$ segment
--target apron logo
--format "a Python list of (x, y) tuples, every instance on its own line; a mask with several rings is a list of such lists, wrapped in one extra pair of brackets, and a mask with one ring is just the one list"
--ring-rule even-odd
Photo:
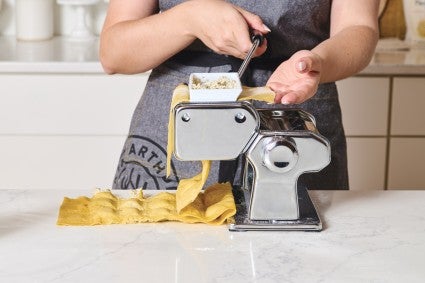
[(164, 148), (157, 143), (148, 138), (140, 136), (130, 136), (127, 141), (120, 158), (117, 175), (114, 180), (114, 186), (118, 189), (135, 189), (139, 188), (146, 189), (153, 189), (158, 190), (165, 189), (169, 190), (176, 189), (179, 179), (176, 175), (176, 171), (172, 163), (171, 166), (171, 175), (166, 179), (166, 152)]

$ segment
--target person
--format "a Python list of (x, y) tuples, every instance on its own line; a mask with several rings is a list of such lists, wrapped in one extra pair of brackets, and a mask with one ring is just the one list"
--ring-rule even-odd
[[(378, 38), (378, 0), (276, 0), (264, 1), (234, 0), (230, 1), (216, 0), (127, 0), (110, 0), (107, 14), (101, 34), (99, 57), (106, 73), (135, 74), (152, 70), (143, 94), (134, 112), (128, 136), (122, 151), (113, 184), (113, 189), (175, 189), (180, 179), (194, 176), (200, 169), (199, 162), (183, 162), (173, 159), (171, 175), (167, 178), (165, 173), (168, 114), (173, 89), (179, 84), (187, 82), (191, 72), (223, 72), (236, 71), (252, 45), (250, 31), (256, 30), (264, 34), (266, 39), (257, 50), (242, 79), (242, 84), (249, 86), (268, 86), (276, 93), (275, 104), (264, 105), (259, 102), (255, 106), (274, 107), (295, 107), (303, 109), (312, 114), (316, 119), (318, 131), (331, 142), (331, 163), (320, 172), (301, 175), (299, 180), (310, 189), (348, 189), (346, 143), (335, 81), (348, 77), (362, 70), (371, 60)], [(240, 184), (240, 170), (243, 159), (213, 163), (208, 183), (229, 181)]]

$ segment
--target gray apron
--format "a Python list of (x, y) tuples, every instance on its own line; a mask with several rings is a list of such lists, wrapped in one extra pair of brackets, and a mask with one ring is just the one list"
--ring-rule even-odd
[[(198, 54), (214, 54), (198, 40), (183, 52), (153, 69), (143, 94), (134, 112), (128, 136), (122, 151), (113, 184), (113, 189), (160, 189), (171, 190), (176, 188), (180, 179), (194, 176), (201, 170), (200, 162), (182, 162), (173, 158), (170, 177), (166, 178), (166, 153), (169, 107), (173, 90), (179, 83), (187, 83), (191, 72), (222, 72), (237, 71), (240, 61), (223, 56), (223, 60), (205, 61), (213, 64), (198, 63), (205, 60)], [(281, 62), (299, 50), (310, 50), (329, 37), (330, 6), (332, 0), (281, 0), (259, 1), (240, 0), (238, 1), (228, 1), (260, 16), (264, 22), (273, 31), (267, 36), (268, 48), (266, 54), (255, 60), (250, 64), (243, 79), (243, 84), (249, 86), (264, 86), (275, 68)], [(342, 122), (337, 90), (334, 83), (321, 84), (315, 96), (300, 105), (290, 106), (303, 109), (315, 116), (319, 132), (330, 141), (332, 150), (331, 163), (320, 172), (301, 175), (299, 181), (311, 189), (348, 189), (348, 180), (346, 150), (346, 142)], [(217, 182), (230, 181), (236, 185), (240, 184), (243, 160), (239, 157), (237, 160), (224, 162), (214, 161), (208, 178), (207, 185)], [(171, 1), (159, 0), (160, 10), (167, 10), (182, 2), (178, 0)], [(282, 105), (266, 105), (258, 102), (258, 107), (275, 107), (282, 108)]]

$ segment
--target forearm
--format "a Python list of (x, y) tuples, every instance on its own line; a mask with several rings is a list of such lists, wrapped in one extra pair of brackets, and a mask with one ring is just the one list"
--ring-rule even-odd
[(357, 73), (367, 66), (373, 55), (378, 38), (378, 31), (368, 26), (362, 26), (358, 25), (345, 28), (327, 40), (315, 47), (312, 52), (320, 56), (322, 63), (322, 68), (320, 80), (321, 83), (332, 82), (348, 77)]
[(164, 61), (190, 44), (196, 37), (187, 33), (186, 22), (184, 18), (186, 14), (181, 7), (178, 6), (165, 12), (140, 19), (134, 20), (123, 21), (104, 28), (101, 35), (100, 52), (100, 59), (104, 68), (107, 73), (140, 73), (151, 69)]

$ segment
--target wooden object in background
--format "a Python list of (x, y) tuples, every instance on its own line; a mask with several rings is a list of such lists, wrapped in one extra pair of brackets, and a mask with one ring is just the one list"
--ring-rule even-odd
[(381, 15), (379, 19), (380, 37), (382, 38), (393, 37), (398, 38), (404, 40), (406, 33), (406, 25), (404, 15), (403, 4), (403, 0), (388, 0), (382, 15)]

